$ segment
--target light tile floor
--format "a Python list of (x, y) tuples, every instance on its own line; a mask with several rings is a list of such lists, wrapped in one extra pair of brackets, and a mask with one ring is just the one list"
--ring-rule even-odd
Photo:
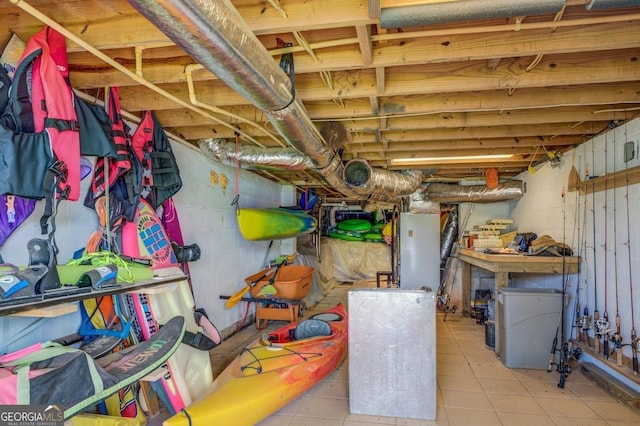
[[(564, 389), (557, 388), (559, 373), (540, 370), (507, 369), (485, 345), (484, 327), (476, 324), (474, 320), (450, 314), (444, 322), (442, 314), (437, 316), (437, 417), (435, 421), (350, 414), (349, 409), (348, 360), (322, 382), (295, 401), (261, 422), (258, 426), (304, 426), (429, 425), (475, 426), (488, 425), (514, 425), (518, 426), (539, 425), (640, 425), (640, 415), (618, 402), (583, 375), (577, 365), (567, 379)], [(218, 372), (231, 361), (244, 344), (258, 333), (252, 325), (234, 336), (212, 351), (212, 363)], [(359, 282), (352, 285), (345, 284), (336, 288), (310, 312), (322, 311), (340, 302), (347, 304), (347, 291), (358, 286), (372, 286), (372, 282)], [(268, 329), (284, 324), (280, 322), (270, 322)]]

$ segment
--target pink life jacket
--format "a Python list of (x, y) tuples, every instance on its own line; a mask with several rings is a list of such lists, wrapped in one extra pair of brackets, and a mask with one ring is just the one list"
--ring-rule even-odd
[(19, 62), (33, 60), (32, 96), (31, 102), (33, 107), (34, 131), (39, 132), (45, 130), (49, 135), (54, 155), (61, 163), (60, 168), (63, 174), (63, 179), (59, 179), (57, 186), (58, 195), (72, 201), (78, 200), (80, 195), (80, 152), (79, 125), (73, 101), (73, 94), (69, 80), (66, 44), (65, 38), (52, 28), (46, 27), (30, 38)]

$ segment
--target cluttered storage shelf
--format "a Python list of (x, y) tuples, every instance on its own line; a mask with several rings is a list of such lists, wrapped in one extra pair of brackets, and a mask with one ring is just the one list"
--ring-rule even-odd
[[(151, 279), (138, 280), (132, 283), (125, 283), (101, 289), (93, 289), (92, 287), (78, 288), (69, 286), (69, 288), (45, 293), (31, 297), (15, 300), (8, 299), (5, 303), (0, 303), (0, 317), (17, 314), (25, 316), (55, 316), (55, 311), (47, 311), (43, 309), (63, 305), (70, 305), (83, 300), (93, 298), (128, 292), (140, 289), (178, 282), (185, 279), (185, 275), (177, 272), (176, 274), (163, 276), (157, 276)], [(59, 310), (60, 315), (68, 312), (64, 310)]]

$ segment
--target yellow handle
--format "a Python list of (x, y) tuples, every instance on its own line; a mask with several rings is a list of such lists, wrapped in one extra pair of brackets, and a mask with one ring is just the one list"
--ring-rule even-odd
[(249, 290), (251, 286), (247, 285), (239, 291), (233, 295), (226, 301), (225, 306), (228, 310), (229, 309), (235, 306)]

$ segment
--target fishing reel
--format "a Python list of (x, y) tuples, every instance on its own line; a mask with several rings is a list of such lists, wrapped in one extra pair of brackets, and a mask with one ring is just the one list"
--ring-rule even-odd
[(609, 336), (609, 340), (613, 343), (613, 348), (611, 352), (612, 355), (617, 348), (621, 348), (623, 346), (622, 341), (622, 337), (620, 333), (616, 332)]
[(609, 328), (609, 322), (607, 318), (601, 317), (595, 322), (594, 327), (595, 335), (599, 337), (605, 336), (610, 331)]
[(592, 327), (592, 321), (590, 316), (581, 316), (578, 320), (576, 325), (584, 331), (590, 330)]
[(449, 306), (450, 299), (450, 295), (447, 293), (443, 293), (445, 294), (439, 294), (437, 297), (437, 306), (440, 311), (447, 312), (451, 312), (455, 314), (457, 310), (457, 305)]
[[(576, 352), (568, 342), (564, 342), (562, 346), (560, 359), (559, 363), (553, 363), (560, 376), (559, 382), (557, 386), (560, 388), (564, 388), (566, 378), (571, 372), (570, 360), (573, 353)], [(582, 352), (580, 349), (580, 356)]]
[(437, 306), (441, 311), (445, 311), (447, 309), (449, 298), (449, 294), (445, 293), (437, 295)]
[(579, 360), (582, 355), (583, 352), (581, 348), (579, 347), (574, 347), (570, 352), (571, 357), (577, 361)]

